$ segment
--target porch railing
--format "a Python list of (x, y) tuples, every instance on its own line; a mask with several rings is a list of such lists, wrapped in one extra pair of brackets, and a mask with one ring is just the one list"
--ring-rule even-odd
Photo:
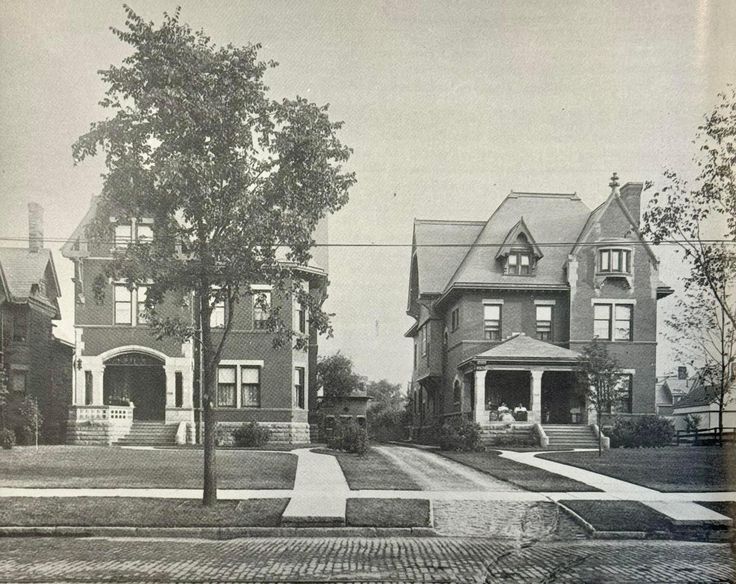
[(69, 419), (72, 421), (83, 421), (108, 420), (112, 422), (130, 423), (133, 419), (134, 406), (87, 405), (81, 406), (78, 405), (69, 407)]

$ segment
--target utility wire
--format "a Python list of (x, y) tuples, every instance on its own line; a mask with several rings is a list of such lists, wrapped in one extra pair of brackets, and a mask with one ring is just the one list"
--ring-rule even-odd
[[(358, 243), (315, 243), (310, 247), (331, 247), (358, 248), (362, 247), (397, 248), (427, 247), (440, 248), (495, 248), (502, 247), (509, 244), (503, 242), (497, 243), (432, 243), (426, 244), (362, 242)], [(620, 241), (578, 242), (574, 241), (560, 242), (534, 242), (539, 247), (568, 247), (573, 245), (598, 247), (608, 243), (612, 245), (674, 245), (703, 243), (708, 244), (722, 243), (729, 245), (736, 245), (736, 241), (725, 239), (705, 239), (701, 240), (683, 239), (668, 239), (656, 243), (649, 241)], [(114, 245), (118, 242), (111, 240), (80, 240), (74, 240), (74, 243), (96, 245)], [(45, 243), (67, 243), (71, 238), (45, 238), (38, 238)], [(29, 237), (0, 237), (0, 241), (17, 242), (29, 242)], [(288, 242), (278, 242), (273, 246), (288, 246)]]

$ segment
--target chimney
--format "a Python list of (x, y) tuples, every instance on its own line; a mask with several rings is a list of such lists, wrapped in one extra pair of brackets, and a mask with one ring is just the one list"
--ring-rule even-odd
[(643, 183), (626, 183), (620, 190), (620, 197), (635, 221), (638, 228), (640, 224), (641, 195), (643, 188)]
[(28, 204), (29, 232), (29, 250), (32, 252), (36, 252), (44, 248), (43, 233), (43, 207), (36, 203), (32, 202)]

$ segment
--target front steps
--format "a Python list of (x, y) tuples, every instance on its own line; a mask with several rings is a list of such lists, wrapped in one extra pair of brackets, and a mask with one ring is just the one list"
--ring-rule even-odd
[(591, 425), (587, 425), (543, 424), (542, 427), (549, 440), (549, 449), (569, 449), (584, 448), (593, 449), (598, 448), (598, 440)]
[(124, 437), (120, 438), (114, 445), (119, 446), (172, 446), (176, 444), (176, 436), (178, 424), (167, 424), (163, 422), (151, 421), (142, 421), (134, 420), (129, 433)]

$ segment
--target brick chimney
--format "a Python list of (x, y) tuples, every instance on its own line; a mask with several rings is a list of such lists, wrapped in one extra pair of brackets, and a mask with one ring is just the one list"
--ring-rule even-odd
[(36, 252), (44, 247), (43, 235), (43, 207), (36, 203), (30, 202), (28, 206), (29, 234), (29, 250), (32, 252)]
[(624, 184), (620, 189), (620, 197), (638, 226), (640, 225), (641, 201), (641, 195), (643, 188), (643, 183), (630, 183), (632, 182)]

